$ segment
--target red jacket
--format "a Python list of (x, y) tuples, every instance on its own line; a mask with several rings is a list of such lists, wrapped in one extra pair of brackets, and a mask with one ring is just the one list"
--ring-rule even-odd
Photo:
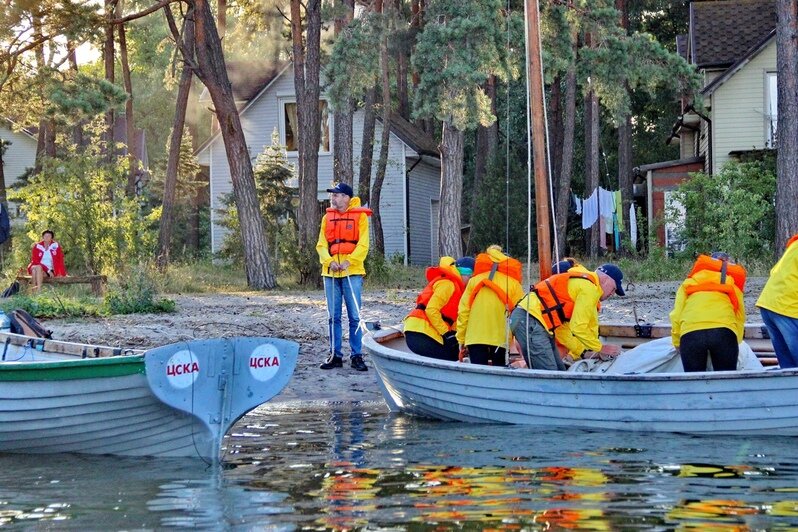
[[(64, 255), (62, 247), (56, 241), (52, 241), (50, 245), (50, 249), (53, 259), (53, 268), (52, 268), (54, 276), (58, 277), (67, 275), (64, 260)], [(41, 261), (46, 249), (44, 241), (40, 241), (32, 247), (31, 256), (31, 261), (29, 264), (27, 269), (29, 274), (32, 274), (32, 266), (39, 265), (46, 267), (42, 265)]]

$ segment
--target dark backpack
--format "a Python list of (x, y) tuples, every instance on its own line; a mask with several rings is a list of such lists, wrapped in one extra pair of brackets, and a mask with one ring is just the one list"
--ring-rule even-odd
[(26, 311), (22, 309), (15, 309), (8, 315), (10, 322), (10, 332), (31, 337), (50, 339), (52, 338), (52, 332), (47, 329)]
[(7, 298), (17, 294), (20, 290), (20, 286), (19, 282), (15, 280), (13, 283), (0, 294), (0, 298)]

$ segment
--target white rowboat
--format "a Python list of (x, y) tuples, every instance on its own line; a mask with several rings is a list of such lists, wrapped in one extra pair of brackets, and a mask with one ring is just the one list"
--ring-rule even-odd
[(0, 452), (21, 453), (79, 453), (142, 456), (199, 457), (209, 461), (218, 461), (224, 435), (239, 418), (279, 393), (292, 375), (297, 360), (298, 343), (272, 338), (236, 338), (190, 341), (138, 352), (119, 349), (30, 338), (12, 334), (0, 334)]

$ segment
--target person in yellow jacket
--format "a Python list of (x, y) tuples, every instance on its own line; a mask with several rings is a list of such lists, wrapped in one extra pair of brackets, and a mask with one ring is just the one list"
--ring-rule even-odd
[(699, 256), (686, 280), (682, 283), (677, 291), (673, 310), (670, 314), (673, 344), (679, 353), (686, 372), (706, 371), (708, 355), (711, 359), (713, 371), (736, 371), (740, 344), (743, 340), (744, 326), (746, 317), (743, 293), (746, 273), (743, 267), (730, 261), (725, 253), (715, 252), (711, 256), (703, 255)]
[(760, 296), (756, 303), (768, 332), (781, 368), (791, 368), (798, 367), (798, 233), (788, 241), (784, 254), (773, 268)]
[(438, 266), (427, 268), (426, 275), (428, 283), (416, 299), (416, 306), (404, 320), (404, 332), (406, 343), (409, 349), (417, 354), (443, 360), (458, 361), (459, 349), (455, 334), (458, 307), (465, 285), (473, 272), (474, 262), (473, 257), (463, 257), (455, 261), (452, 257), (445, 256), (440, 258)]
[(486, 252), (478, 255), (475, 262), (474, 274), (469, 281), (461, 298), (458, 309), (456, 337), (459, 345), (467, 348), (471, 363), (486, 365), (502, 366), (506, 365), (506, 354), (510, 336), (507, 318), (517, 302), (523, 297), (523, 290), (520, 283), (522, 268), (520, 262), (504, 254), (499, 246), (494, 245), (487, 248)]
[(622, 287), (623, 273), (615, 264), (603, 264), (594, 273), (583, 266), (575, 263), (564, 273), (556, 274), (536, 284), (533, 288), (519, 303), (511, 317), (511, 328), (529, 368), (535, 369), (562, 370), (566, 369), (554, 340), (564, 346), (572, 358), (586, 358), (597, 355), (614, 356), (620, 354), (620, 346), (612, 344), (602, 344), (599, 338), (598, 310), (601, 302), (616, 294), (625, 295)]
[(365, 270), (364, 263), (369, 250), (369, 225), (368, 218), (371, 214), (371, 210), (360, 206), (360, 199), (354, 195), (351, 186), (345, 183), (339, 183), (326, 191), (330, 193), (330, 205), (322, 219), (316, 249), (321, 263), (328, 311), (328, 327), (330, 342), (329, 358), (318, 367), (325, 370), (343, 366), (342, 359), (342, 303), (346, 304), (349, 326), (350, 363), (352, 368), (358, 371), (368, 371), (362, 356), (362, 332), (359, 328), (362, 285)]

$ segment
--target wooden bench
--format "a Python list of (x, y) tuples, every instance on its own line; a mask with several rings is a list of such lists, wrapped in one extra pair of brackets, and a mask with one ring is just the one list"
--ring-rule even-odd
[[(73, 284), (90, 284), (92, 291), (95, 296), (99, 296), (103, 293), (105, 285), (107, 282), (107, 276), (103, 275), (85, 275), (81, 276), (50, 277), (46, 276), (42, 279), (44, 284), (64, 285)], [(16, 280), (25, 285), (30, 285), (32, 281), (31, 275), (19, 275)]]

